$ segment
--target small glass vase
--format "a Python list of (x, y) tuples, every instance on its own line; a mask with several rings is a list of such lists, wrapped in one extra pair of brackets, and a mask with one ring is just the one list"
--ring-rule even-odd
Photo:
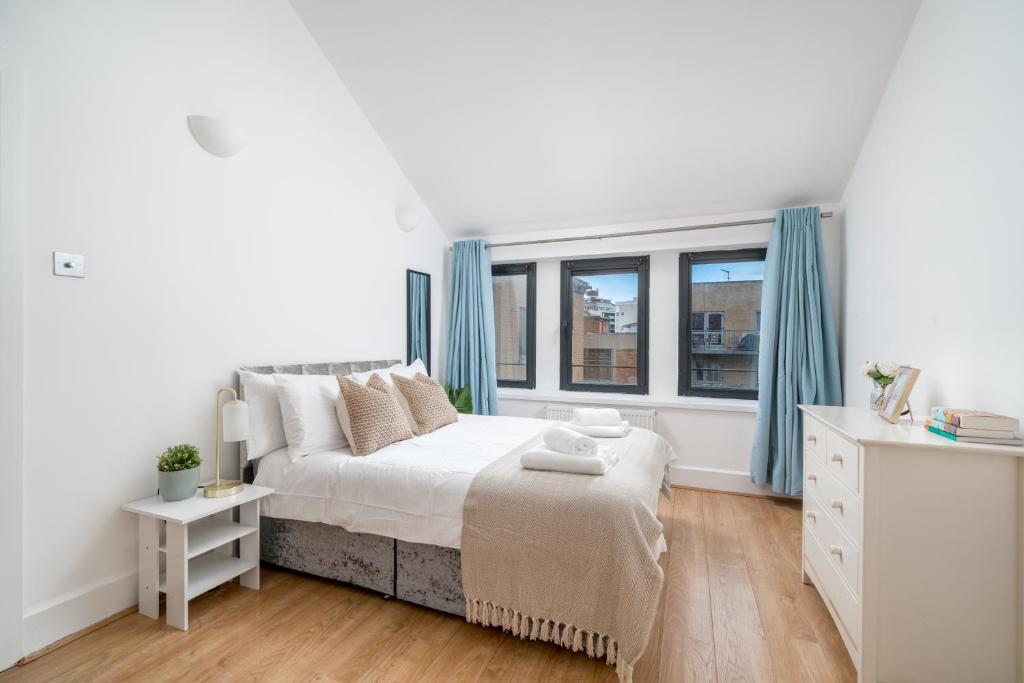
[(873, 387), (870, 399), (870, 408), (874, 411), (880, 411), (883, 407), (885, 403), (887, 386), (876, 381), (873, 381)]

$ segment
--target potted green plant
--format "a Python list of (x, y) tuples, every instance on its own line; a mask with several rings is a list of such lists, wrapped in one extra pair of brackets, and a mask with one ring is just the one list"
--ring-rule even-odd
[(459, 413), (469, 414), (473, 412), (473, 405), (471, 391), (469, 386), (462, 387), (458, 389), (453, 389), (450, 384), (445, 384), (444, 388), (448, 396), (449, 400)]
[(198, 487), (201, 460), (197, 446), (189, 444), (179, 444), (166, 449), (158, 458), (158, 482), (160, 495), (164, 500), (169, 502), (187, 499), (194, 496)]

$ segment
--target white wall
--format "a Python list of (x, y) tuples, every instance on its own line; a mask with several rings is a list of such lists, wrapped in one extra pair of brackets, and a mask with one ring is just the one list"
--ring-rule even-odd
[(997, 0), (975, 3), (927, 0), (922, 5), (845, 192), (845, 372), (847, 405), (866, 405), (871, 386), (856, 371), (866, 358), (902, 361), (923, 369), (910, 401), (919, 415), (933, 404), (985, 409), (1024, 417), (1024, 307), (1021, 296), (1021, 266), (1024, 255), (1024, 232), (1015, 199), (1024, 187), (1024, 39), (1024, 4), (1017, 0)]
[[(655, 407), (658, 412), (658, 432), (670, 441), (679, 459), (673, 476), (676, 483), (764, 494), (749, 482), (749, 457), (755, 422), (756, 401), (678, 397), (678, 320), (679, 252), (695, 250), (734, 249), (766, 246), (772, 228), (771, 224), (673, 233), (649, 236), (499, 248), (492, 250), (493, 262), (537, 261), (537, 387), (534, 391), (499, 389), (499, 406), (501, 414), (542, 417), (544, 405), (567, 402)], [(646, 396), (559, 392), (560, 263), (562, 259), (625, 254), (650, 254), (650, 394)], [(488, 237), (489, 243), (577, 235), (600, 234), (642, 229), (724, 222), (774, 216), (774, 210), (641, 223)], [(839, 319), (840, 246), (839, 221), (833, 218), (822, 221), (833, 301)], [(833, 207), (823, 204), (825, 212)]]
[(23, 359), (24, 345), (23, 296), (25, 174), (24, 154), (25, 96), (24, 71), (8, 53), (5, 45), (0, 40), (0, 351), (0, 444), (0, 469), (4, 474), (5, 483), (0, 499), (0, 547), (3, 551), (0, 567), (0, 671), (22, 657), (22, 523)]
[[(203, 476), (213, 476), (214, 389), (233, 383), (233, 368), (251, 363), (402, 358), (405, 353), (405, 268), (434, 273), (433, 310), (442, 311), (442, 269), (447, 241), (429, 215), (412, 235), (399, 232), (392, 214), (397, 203), (418, 197), (285, 0), (54, 3), (24, 0), (1, 5), (0, 26), (30, 74), (28, 233), (26, 284), (24, 515), (24, 650), (29, 652), (135, 602), (136, 524), (119, 504), (156, 492), (155, 457), (166, 445), (192, 441), (204, 454)], [(235, 122), (244, 135), (245, 148), (233, 159), (215, 159), (194, 145), (184, 121), (190, 112), (223, 116)], [(85, 254), (85, 280), (52, 277), (49, 256), (54, 249)], [(434, 315), (435, 368), (442, 315)]]

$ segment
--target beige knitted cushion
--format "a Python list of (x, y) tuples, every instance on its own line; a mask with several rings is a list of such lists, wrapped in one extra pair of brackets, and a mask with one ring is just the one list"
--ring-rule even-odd
[(340, 388), (340, 398), (338, 407), (339, 421), (344, 413), (349, 423), (352, 436), (351, 448), (356, 456), (366, 455), (395, 442), (411, 438), (413, 434), (402, 408), (390, 391), (385, 381), (379, 376), (375, 375), (365, 385), (361, 385), (343, 376), (337, 377)]
[(421, 373), (417, 373), (414, 380), (391, 373), (392, 380), (405, 397), (419, 430), (419, 434), (425, 434), (458, 420), (458, 413), (449, 400), (443, 386), (436, 381)]
[[(414, 436), (418, 434), (418, 428), (409, 408), (406, 399), (391, 381), (390, 374), (386, 368), (367, 372), (352, 373), (343, 376), (359, 384), (364, 385), (375, 375), (379, 375), (388, 386), (389, 391), (402, 407)], [(352, 442), (351, 429), (344, 403), (344, 399), (339, 395), (336, 405), (337, 415), (348, 444)], [(402, 368), (402, 364), (395, 364), (393, 368)]]

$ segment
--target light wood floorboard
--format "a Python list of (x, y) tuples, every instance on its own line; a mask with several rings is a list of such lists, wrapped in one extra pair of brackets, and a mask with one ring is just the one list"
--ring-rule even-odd
[[(250, 591), (232, 583), (190, 602), (190, 629), (183, 633), (134, 612), (21, 667), (0, 672), (0, 683), (19, 681), (230, 681), (241, 680), (345, 682), (423, 681), (474, 682), (555, 680), (584, 683), (615, 683), (614, 670), (588, 657), (545, 644), (520, 640), (449, 615), (382, 597), (355, 587), (271, 567), (262, 568), (262, 591)], [(634, 670), (636, 683), (707, 681), (856, 681), (856, 675), (840, 637), (815, 589), (801, 583), (800, 545), (801, 521), (799, 506), (793, 502), (676, 488), (673, 501), (658, 505), (670, 550), (659, 559), (666, 578), (648, 649)]]

